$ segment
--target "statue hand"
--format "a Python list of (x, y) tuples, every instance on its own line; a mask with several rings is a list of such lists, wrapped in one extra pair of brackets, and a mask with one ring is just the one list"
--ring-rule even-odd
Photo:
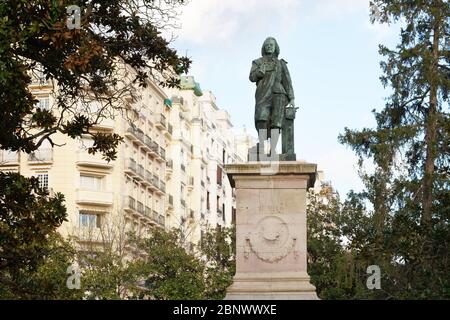
[(266, 70), (265, 65), (266, 64), (262, 63), (259, 68), (259, 71), (262, 72), (260, 73), (264, 75)]
[(293, 107), (295, 107), (295, 101), (293, 98), (291, 101), (290, 99), (289, 105)]

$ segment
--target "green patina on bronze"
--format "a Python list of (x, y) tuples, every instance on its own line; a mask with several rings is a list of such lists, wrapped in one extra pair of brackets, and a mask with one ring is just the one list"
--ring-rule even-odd
[(249, 78), (251, 82), (255, 82), (257, 87), (255, 95), (255, 127), (259, 133), (266, 129), (267, 135), (259, 134), (259, 140), (258, 145), (255, 151), (260, 155), (263, 151), (258, 152), (259, 145), (263, 146), (264, 140), (271, 138), (271, 153), (273, 153), (278, 142), (279, 132), (282, 136), (282, 153), (279, 157), (279, 160), (296, 160), (294, 149), (294, 121), (296, 109), (294, 99), (294, 93), (291, 78), (288, 70), (286, 61), (278, 58), (280, 51), (277, 41), (274, 38), (270, 37), (264, 41), (261, 51), (262, 57), (253, 61)]

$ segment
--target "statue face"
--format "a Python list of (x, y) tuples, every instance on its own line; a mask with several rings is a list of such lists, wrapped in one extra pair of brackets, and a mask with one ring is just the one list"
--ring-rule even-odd
[(265, 51), (267, 54), (273, 54), (275, 52), (276, 46), (275, 41), (273, 39), (269, 39), (264, 45)]

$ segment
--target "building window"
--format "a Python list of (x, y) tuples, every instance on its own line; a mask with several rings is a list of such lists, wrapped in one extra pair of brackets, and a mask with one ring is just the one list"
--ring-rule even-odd
[(222, 149), (222, 163), (226, 164), (225, 163), (226, 155), (225, 149)]
[(98, 191), (103, 189), (103, 177), (84, 175), (80, 175), (80, 187), (83, 189), (93, 190), (97, 190)]
[(80, 212), (79, 217), (79, 221), (80, 227), (87, 228), (92, 228), (97, 227), (95, 228), (100, 228), (101, 224), (101, 219), (100, 215), (84, 212)]
[(50, 110), (49, 99), (48, 97), (38, 97), (37, 99), (38, 101), (36, 106), (42, 110)]
[(216, 211), (220, 211), (220, 196), (217, 196), (217, 200)]
[(206, 204), (207, 211), (208, 210), (210, 210), (210, 195), (209, 191), (207, 191)]
[(44, 189), (48, 189), (48, 175), (47, 173), (43, 174), (38, 174), (37, 176), (39, 183), (39, 187)]
[(225, 224), (226, 220), (225, 222), (226, 219), (225, 218), (225, 204), (222, 204), (222, 218)]

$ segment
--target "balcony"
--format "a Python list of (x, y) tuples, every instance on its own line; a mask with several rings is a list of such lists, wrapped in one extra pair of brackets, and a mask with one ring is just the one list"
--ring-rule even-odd
[(145, 170), (144, 175), (143, 183), (149, 187), (151, 186), (152, 182), (152, 174), (147, 170)]
[(155, 186), (155, 182), (153, 176), (150, 172), (147, 172), (146, 175), (146, 181), (148, 184), (148, 188), (152, 191), (156, 191), (157, 189), (157, 183)]
[(134, 160), (135, 159), (129, 158), (125, 160), (125, 166), (124, 171), (132, 176), (134, 176), (137, 174), (136, 165), (136, 161)]
[(136, 201), (133, 197), (129, 196), (128, 195), (125, 199), (124, 210), (127, 211), (131, 212), (136, 211)]
[(170, 124), (167, 125), (167, 129), (164, 133), (167, 137), (171, 137), (173, 133), (173, 126)]
[(147, 135), (144, 135), (144, 145), (141, 147), (147, 151), (151, 152), (152, 139)]
[(160, 153), (159, 153), (162, 159), (165, 161), (166, 156), (166, 152), (164, 148), (160, 147)]
[(79, 165), (90, 167), (110, 168), (114, 166), (113, 165), (112, 161), (109, 162), (103, 159), (99, 153), (95, 154), (96, 155), (90, 154), (84, 150), (80, 150), (78, 151), (77, 152), (77, 160), (76, 164)]
[(166, 192), (166, 185), (164, 181), (160, 180), (159, 183), (159, 188), (163, 194), (164, 193)]
[(144, 215), (145, 214), (144, 207), (143, 203), (139, 201), (137, 201), (137, 204), (136, 209), (138, 213), (139, 211), (139, 213)]
[(29, 163), (34, 164), (45, 164), (52, 163), (53, 161), (53, 149), (51, 148), (44, 148), (36, 150), (28, 155), (28, 159)]
[(96, 129), (100, 129), (113, 130), (115, 125), (115, 123), (114, 119), (108, 118), (101, 118), (98, 123), (93, 125), (93, 128)]
[(150, 145), (150, 153), (155, 156), (158, 156), (159, 150), (159, 146), (156, 142), (152, 141)]
[(168, 197), (168, 205), (169, 209), (173, 209), (173, 204), (174, 202), (173, 197), (174, 196), (170, 195)]
[(170, 160), (166, 161), (166, 166), (165, 170), (166, 176), (170, 176), (173, 172), (173, 161), (172, 159), (168, 159)]
[(157, 221), (158, 219), (158, 224), (163, 228), (165, 228), (165, 217), (162, 215), (158, 215)]
[(159, 177), (155, 175), (153, 175), (153, 180), (155, 188), (156, 186), (155, 192), (160, 195), (161, 195), (165, 193), (161, 190), (161, 184), (164, 184), (164, 187), (165, 189), (165, 185), (163, 181), (159, 179)]
[(11, 151), (5, 150), (1, 151), (0, 152), (0, 166), (4, 166), (19, 165), (19, 154), (20, 153)]
[(135, 177), (137, 180), (144, 181), (145, 179), (145, 170), (143, 166), (141, 165), (137, 165), (136, 169), (137, 169), (136, 171), (137, 175), (135, 175)]
[(106, 206), (111, 206), (113, 203), (113, 192), (92, 190), (78, 189), (76, 192), (76, 202), (79, 204), (93, 205)]
[(130, 125), (126, 131), (124, 135), (132, 141), (142, 146), (146, 145), (145, 144), (144, 141), (144, 133), (142, 130), (131, 125)]
[(166, 127), (166, 122), (167, 122), (166, 118), (164, 114), (159, 114), (158, 117), (159, 117), (158, 122), (157, 120), (155, 126), (160, 129), (165, 129)]
[(154, 225), (158, 223), (158, 220), (157, 215), (155, 215), (153, 210), (150, 208), (146, 206), (145, 209), (145, 216), (150, 219), (152, 224)]
[(188, 190), (190, 190), (191, 191), (194, 187), (194, 178), (193, 176), (189, 176), (188, 180), (188, 184), (187, 186)]

